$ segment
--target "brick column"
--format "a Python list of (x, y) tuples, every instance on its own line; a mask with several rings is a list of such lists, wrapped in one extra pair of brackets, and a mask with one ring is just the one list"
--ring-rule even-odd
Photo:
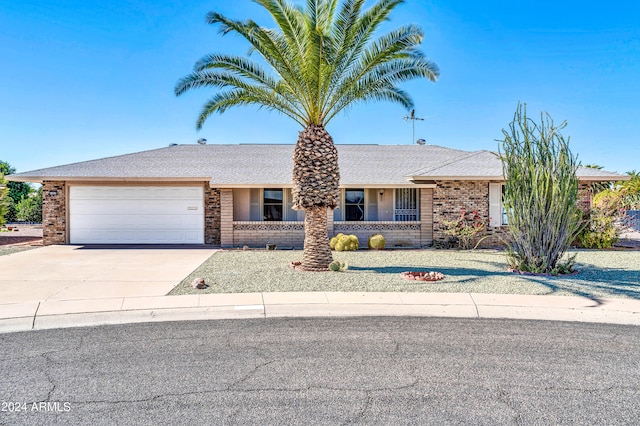
[(220, 191), (214, 188), (211, 188), (206, 184), (204, 193), (205, 203), (205, 244), (212, 245), (221, 245), (221, 240), (220, 236), (221, 230), (221, 216)]
[(66, 186), (64, 181), (44, 181), (42, 190), (43, 198), (42, 214), (43, 232), (43, 245), (66, 244), (67, 240), (66, 205)]
[(420, 231), (420, 245), (423, 246), (433, 245), (433, 189), (429, 188), (420, 188), (420, 212), (419, 210), (421, 224)]
[(233, 247), (234, 243), (233, 230), (233, 193), (231, 189), (220, 189), (220, 243), (222, 247)]

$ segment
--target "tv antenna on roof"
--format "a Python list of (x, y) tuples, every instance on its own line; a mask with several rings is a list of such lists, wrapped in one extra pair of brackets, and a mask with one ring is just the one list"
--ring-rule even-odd
[(410, 115), (405, 115), (403, 118), (405, 121), (410, 120), (412, 121), (412, 140), (411, 144), (415, 143), (415, 120), (424, 121), (424, 118), (420, 118), (415, 116), (415, 109), (411, 109)]

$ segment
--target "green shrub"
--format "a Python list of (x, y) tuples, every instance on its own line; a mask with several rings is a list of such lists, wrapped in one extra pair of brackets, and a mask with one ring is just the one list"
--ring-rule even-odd
[(9, 204), (8, 189), (6, 185), (7, 183), (4, 177), (0, 172), (0, 226), (4, 225), (5, 221), (6, 221), (6, 217), (9, 211)]
[(619, 232), (615, 224), (615, 220), (616, 216), (607, 211), (595, 208), (590, 213), (586, 219), (586, 223), (578, 237), (578, 241), (581, 246), (585, 248), (595, 248), (599, 249), (610, 248), (619, 240)]
[(370, 236), (368, 240), (368, 248), (371, 249), (380, 250), (384, 249), (384, 248), (386, 244), (386, 239), (380, 234), (375, 234), (371, 236)]
[(17, 219), (21, 221), (34, 222), (42, 222), (42, 193), (41, 189), (33, 196), (29, 196), (23, 199), (17, 203), (16, 207), (16, 211)]

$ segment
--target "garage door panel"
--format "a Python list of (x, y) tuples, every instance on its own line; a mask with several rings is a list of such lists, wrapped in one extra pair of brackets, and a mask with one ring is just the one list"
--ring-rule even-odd
[(75, 187), (71, 186), (69, 208), (70, 214), (70, 242), (79, 244), (84, 243), (105, 244), (203, 244), (204, 238), (203, 187), (111, 187), (91, 186)]
[(79, 200), (95, 200), (99, 199), (122, 200), (142, 199), (153, 200), (162, 200), (197, 199), (202, 197), (202, 188), (195, 187), (191, 188), (179, 187), (92, 187), (74, 187), (74, 199)]
[(202, 211), (201, 200), (142, 200), (138, 199), (134, 200), (112, 200), (98, 199), (96, 200), (72, 200), (70, 203), (70, 209), (75, 215), (80, 214), (121, 214), (124, 212), (131, 212), (137, 215), (158, 214), (172, 214), (201, 215)]
[(126, 215), (81, 215), (74, 217), (74, 230), (84, 229), (88, 230), (93, 229), (112, 229), (116, 227), (123, 229), (133, 229), (141, 227), (150, 229), (159, 230), (164, 227), (172, 227), (177, 228), (192, 229), (201, 227), (203, 221), (198, 217), (191, 215), (178, 216), (174, 215), (170, 216), (164, 216), (160, 215), (152, 216)]

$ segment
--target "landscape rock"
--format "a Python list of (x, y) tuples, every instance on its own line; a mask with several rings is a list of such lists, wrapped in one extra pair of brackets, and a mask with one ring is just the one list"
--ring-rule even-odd
[(195, 278), (192, 283), (192, 287), (196, 289), (205, 289), (207, 286), (204, 279), (202, 278)]

